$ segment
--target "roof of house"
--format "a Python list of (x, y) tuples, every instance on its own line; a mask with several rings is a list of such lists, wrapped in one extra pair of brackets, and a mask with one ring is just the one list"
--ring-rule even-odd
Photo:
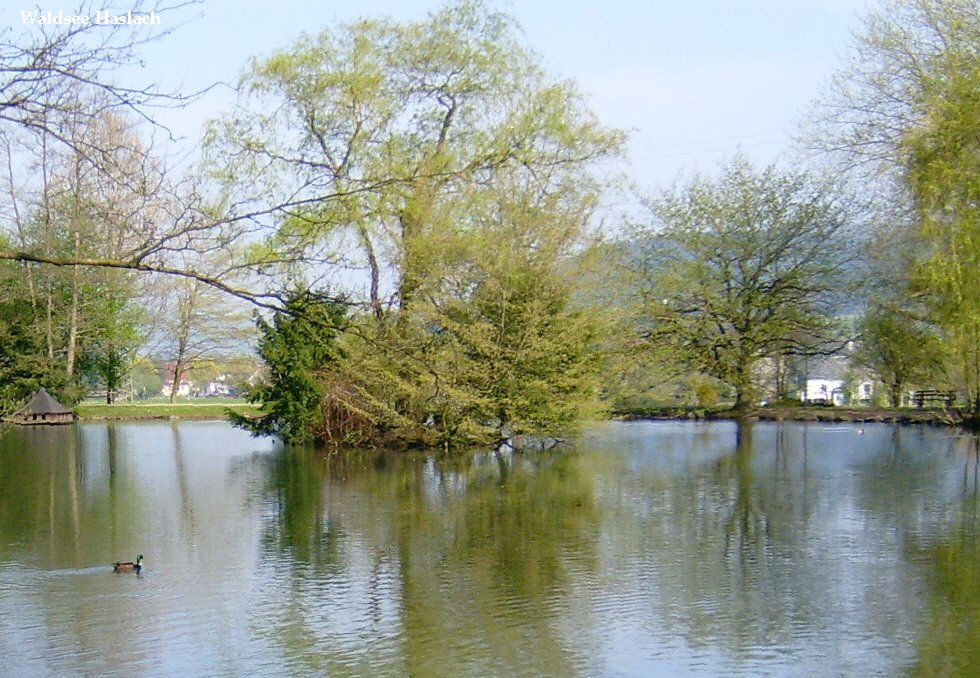
[(65, 407), (57, 401), (42, 387), (34, 396), (31, 401), (18, 411), (18, 415), (45, 415), (72, 414), (72, 410)]

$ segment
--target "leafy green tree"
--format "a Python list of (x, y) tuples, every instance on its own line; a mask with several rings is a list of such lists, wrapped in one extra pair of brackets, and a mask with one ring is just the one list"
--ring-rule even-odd
[(874, 185), (893, 187), (888, 203), (907, 205), (903, 220), (916, 232), (915, 248), (895, 283), (909, 282), (910, 291), (928, 306), (929, 318), (942, 332), (950, 362), (948, 371), (965, 390), (974, 413), (980, 412), (980, 270), (980, 229), (978, 217), (978, 93), (980, 86), (980, 8), (975, 0), (887, 0), (867, 16), (852, 53), (839, 72), (820, 112), (812, 137), (813, 144), (841, 155), (847, 167), (873, 170)]
[(4, 263), (0, 265), (0, 414), (6, 414), (14, 410), (40, 388), (44, 387), (62, 402), (73, 403), (77, 401), (81, 393), (76, 382), (68, 377), (60, 363), (48, 358), (43, 327), (43, 318), (31, 303), (22, 284), (23, 276), (23, 265)]
[(0, 389), (0, 413), (6, 414), (14, 409), (16, 405), (24, 400), (33, 392), (42, 386), (57, 390), (50, 381), (63, 382), (64, 378), (55, 377), (57, 370), (51, 370), (52, 364), (45, 359), (43, 344), (36, 333), (36, 326), (29, 306), (20, 299), (11, 300), (6, 299), (0, 303)]
[[(397, 331), (373, 323), (370, 317), (362, 317), (344, 341), (345, 358), (323, 368), (320, 378), (329, 385), (324, 402), (329, 420), (349, 425), (346, 442), (379, 445), (434, 445), (450, 447), (466, 444), (497, 444), (510, 438), (518, 445), (522, 436), (566, 436), (596, 408), (600, 313), (580, 307), (573, 298), (573, 288), (548, 254), (523, 248), (499, 233), (491, 250), (487, 241), (473, 240), (471, 267), (457, 281), (459, 288), (419, 308), (419, 324)], [(330, 441), (345, 440), (337, 431), (326, 438)]]
[(858, 326), (860, 344), (853, 357), (854, 362), (872, 371), (887, 388), (891, 405), (897, 408), (901, 403), (901, 394), (908, 384), (929, 380), (940, 372), (943, 362), (943, 347), (940, 338), (931, 326), (911, 316), (906, 310), (891, 304), (875, 303), (868, 308)]
[(161, 393), (163, 383), (157, 366), (149, 359), (145, 357), (137, 357), (134, 361), (130, 371), (130, 375), (133, 385), (134, 397), (142, 399), (158, 395)]
[(944, 56), (948, 64), (939, 82), (928, 81), (926, 89), (929, 112), (923, 123), (909, 132), (907, 139), (911, 155), (909, 179), (920, 215), (922, 233), (927, 249), (917, 273), (916, 282), (933, 310), (933, 319), (944, 331), (971, 410), (980, 414), (980, 115), (980, 49), (980, 23), (978, 19), (975, 48), (965, 56), (950, 48)]
[(346, 325), (345, 308), (337, 303), (324, 300), (308, 292), (298, 292), (289, 298), (285, 312), (275, 314), (271, 322), (259, 317), (257, 323), (260, 335), (258, 350), (268, 369), (266, 381), (248, 390), (246, 396), (249, 401), (263, 405), (263, 413), (258, 419), (232, 415), (232, 421), (258, 435), (276, 435), (289, 442), (325, 441), (329, 436), (325, 405), (326, 383), (322, 373), (343, 356), (336, 338)]
[(137, 330), (135, 323), (115, 316), (107, 316), (102, 319), (109, 326), (88, 344), (85, 361), (85, 367), (92, 380), (105, 390), (106, 405), (113, 404), (130, 374), (137, 349), (143, 341)]
[(851, 51), (847, 54), (819, 105), (815, 108), (806, 133), (808, 143), (817, 148), (842, 155), (847, 167), (863, 166), (903, 175), (908, 161), (907, 136), (930, 117), (937, 85), (942, 89), (947, 83), (955, 85), (960, 78), (957, 72), (966, 67), (968, 72), (976, 66), (980, 18), (976, 0), (881, 0), (864, 18), (863, 27), (856, 33)]
[[(599, 125), (572, 84), (551, 78), (518, 39), (511, 19), (468, 0), (447, 6), (419, 22), (363, 21), (299, 40), (290, 50), (253, 63), (243, 78), (241, 105), (210, 131), (209, 155), (218, 175), (228, 180), (239, 209), (272, 218), (273, 235), (250, 250), (253, 264), (307, 279), (341, 263), (365, 268), (367, 295), (359, 299), (368, 313), (353, 319), (351, 336), (343, 341), (348, 358), (330, 363), (326, 420), (357, 420), (365, 439), (413, 444), (498, 440), (503, 431), (551, 433), (582, 411), (592, 392), (587, 315), (573, 310), (574, 288), (561, 271), (585, 245), (585, 230), (601, 187), (592, 172), (596, 162), (619, 154), (623, 136)], [(511, 253), (511, 261), (493, 255), (497, 251)]]
[(734, 158), (716, 181), (697, 177), (685, 187), (669, 191), (651, 205), (657, 221), (639, 230), (627, 264), (637, 275), (641, 301), (639, 328), (654, 349), (667, 351), (673, 360), (731, 385), (736, 393), (735, 409), (744, 410), (752, 406), (753, 368), (761, 357), (830, 352), (844, 343), (834, 322), (855, 245), (846, 230), (848, 223), (846, 206), (834, 188), (802, 172), (777, 170), (774, 166), (757, 172), (743, 157)]
[[(354, 243), (369, 274), (369, 305), (378, 317), (390, 304), (405, 312), (441, 279), (441, 270), (452, 263), (454, 237), (475, 225), (472, 206), (484, 194), (501, 191), (497, 177), (518, 175), (540, 192), (538, 205), (568, 188), (571, 177), (587, 178), (587, 170), (595, 161), (619, 153), (623, 135), (599, 127), (571, 84), (548, 78), (531, 53), (517, 41), (512, 19), (489, 11), (479, 2), (465, 1), (442, 8), (423, 21), (400, 24), (385, 20), (365, 20), (300, 40), (288, 50), (252, 64), (242, 79), (243, 103), (211, 131), (210, 155), (219, 174), (231, 179), (239, 203), (278, 217), (276, 236), (252, 251), (256, 261), (273, 264), (337, 263), (339, 244)], [(386, 276), (394, 281), (387, 300), (381, 283)], [(348, 246), (343, 261), (349, 264), (353, 252)], [(408, 323), (411, 315), (402, 313), (398, 321)]]
[[(441, 331), (444, 370), (454, 392), (441, 394), (439, 421), (452, 421), (451, 409), (461, 425), (475, 427), (473, 442), (492, 442), (523, 435), (560, 437), (569, 433), (595, 409), (598, 386), (598, 342), (602, 312), (584, 307), (573, 298), (578, 287), (569, 279), (571, 271), (562, 271), (562, 262), (573, 265), (566, 257), (578, 231), (563, 220), (536, 219), (513, 205), (511, 218), (485, 230), (474, 242), (468, 275), (459, 277), (463, 286), (430, 307), (431, 321)], [(574, 258), (575, 275), (590, 264), (585, 252)], [(449, 439), (457, 437), (452, 431), (445, 431)]]

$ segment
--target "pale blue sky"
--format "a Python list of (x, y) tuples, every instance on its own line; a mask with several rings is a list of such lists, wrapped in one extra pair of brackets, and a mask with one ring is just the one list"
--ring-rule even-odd
[[(858, 28), (867, 3), (863, 0), (587, 0), (542, 1), (490, 0), (491, 6), (512, 14), (523, 28), (526, 43), (540, 55), (551, 73), (577, 81), (604, 123), (632, 130), (629, 171), (642, 189), (652, 190), (693, 169), (712, 170), (739, 147), (760, 163), (787, 158), (795, 126), (811, 100), (818, 95), (846, 49), (850, 33)], [(207, 0), (201, 5), (179, 15), (190, 22), (146, 53), (146, 74), (167, 87), (180, 83), (196, 88), (217, 80), (234, 82), (247, 58), (287, 46), (299, 35), (362, 16), (383, 14), (403, 19), (421, 17), (443, 3), (437, 0)], [(168, 119), (180, 133), (195, 137), (199, 123), (219, 110), (222, 97), (213, 95), (191, 109)], [(29, 8), (38, 1), (5, 0), (13, 22), (17, 9)], [(47, 5), (42, 0), (41, 9), (61, 9), (57, 0)], [(162, 18), (168, 23), (180, 20), (176, 16)]]

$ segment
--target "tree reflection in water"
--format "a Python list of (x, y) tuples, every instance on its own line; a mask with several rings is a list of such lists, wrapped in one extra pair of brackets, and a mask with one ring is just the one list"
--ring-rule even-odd
[[(567, 450), (526, 454), (503, 450), (451, 457), (365, 451), (318, 452), (294, 446), (275, 458), (267, 484), (269, 514), (262, 541), (270, 566), (288, 568), (291, 584), (278, 590), (293, 599), (278, 619), (263, 619), (264, 632), (307, 671), (364, 665), (365, 659), (344, 634), (370, 636), (377, 652), (377, 637), (399, 636), (397, 654), (405, 659), (408, 673), (422, 675), (451, 674), (454, 661), (472, 675), (474, 657), (493, 657), (493, 663), (481, 668), (489, 673), (524, 672), (527, 667), (553, 675), (575, 673), (565, 640), (555, 635), (567, 607), (568, 571), (594, 570), (598, 523), (590, 475), (580, 469), (581, 456)], [(495, 654), (464, 647), (476, 639), (496, 646)], [(533, 657), (523, 655), (531, 636), (536, 650)]]
[(958, 502), (947, 509), (955, 514), (947, 530), (923, 535), (909, 550), (909, 558), (923, 567), (928, 610), (925, 623), (917, 644), (918, 656), (909, 674), (920, 676), (975, 676), (980, 665), (980, 548), (978, 537), (978, 477), (980, 473), (980, 436), (963, 437), (954, 441), (954, 451), (963, 458), (962, 496)]

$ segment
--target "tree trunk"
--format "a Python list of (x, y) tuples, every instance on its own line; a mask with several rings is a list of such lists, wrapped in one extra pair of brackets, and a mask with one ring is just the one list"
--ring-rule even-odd
[(182, 362), (178, 359), (175, 363), (171, 383), (171, 391), (169, 400), (171, 404), (175, 403), (180, 381), (180, 374), (183, 368)]
[(358, 232), (368, 260), (370, 279), (370, 303), (373, 313), (378, 321), (382, 321), (383, 312), (380, 300), (380, 267), (366, 226), (361, 223), (358, 227)]
[[(69, 328), (66, 361), (66, 372), (69, 378), (73, 376), (79, 328), (79, 266), (72, 266), (72, 278), (71, 301), (69, 316)], [(77, 230), (75, 232), (75, 252), (76, 256), (80, 256), (80, 236)]]
[(402, 256), (402, 268), (398, 291), (400, 321), (407, 322), (407, 312), (418, 290), (421, 286), (421, 274), (417, 260), (415, 239), (417, 229), (411, 218), (402, 215), (401, 222)]
[(891, 406), (896, 408), (901, 406), (901, 402), (902, 382), (894, 382), (889, 385), (889, 395)]
[(785, 396), (787, 390), (786, 383), (787, 372), (786, 357), (782, 355), (779, 355), (774, 358), (774, 380), (775, 396), (776, 400), (782, 400)]
[(193, 283), (186, 291), (188, 296), (182, 297), (179, 292), (177, 298), (178, 306), (179, 322), (174, 370), (170, 399), (171, 404), (175, 402), (182, 372), (188, 359), (188, 349), (190, 344), (193, 321), (197, 299), (197, 283)]
[(736, 400), (733, 409), (737, 412), (745, 413), (752, 409), (752, 403), (751, 394), (747, 391), (736, 387)]
[(736, 392), (736, 398), (733, 410), (738, 413), (744, 414), (752, 410), (754, 406), (753, 391), (751, 376), (752, 368), (752, 362), (746, 362), (737, 366), (737, 372), (734, 379), (733, 385)]
[[(49, 255), (52, 251), (51, 240), (50, 188), (48, 172), (47, 135), (41, 135), (41, 163), (42, 179), (43, 219), (44, 238), (43, 238), (45, 253)], [(46, 282), (46, 318), (45, 325), (48, 357), (49, 361), (54, 359), (53, 320), (53, 300), (51, 276), (49, 272)]]
[[(78, 338), (80, 284), (79, 280), (80, 266), (72, 266), (71, 299), (69, 313), (69, 330), (66, 360), (66, 371), (69, 378), (73, 375)], [(74, 184), (72, 194), (73, 202), (70, 226), (72, 230), (73, 240), (72, 244), (75, 258), (81, 257), (81, 239), (80, 228), (83, 216), (81, 206), (81, 158), (76, 155), (74, 159), (72, 182)]]
[(53, 302), (52, 284), (49, 278), (47, 286), (46, 310), (45, 325), (48, 360), (54, 360), (54, 346), (53, 323)]

